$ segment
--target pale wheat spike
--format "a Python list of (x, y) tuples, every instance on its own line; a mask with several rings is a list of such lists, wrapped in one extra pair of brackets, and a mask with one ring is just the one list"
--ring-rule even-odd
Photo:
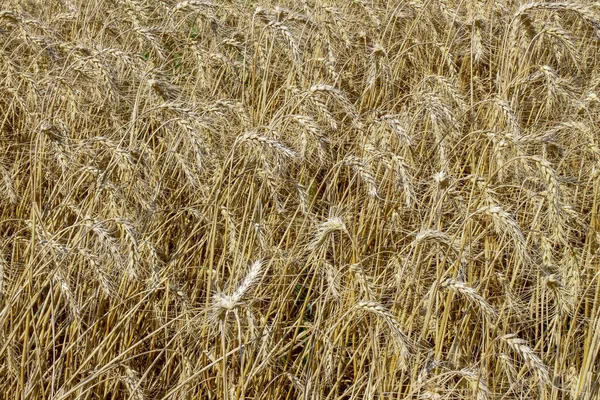
[(288, 27), (280, 22), (275, 21), (267, 23), (267, 27), (272, 29), (279, 33), (284, 39), (288, 46), (292, 54), (293, 60), (297, 67), (301, 66), (303, 57), (302, 58), (302, 53), (296, 40)]
[(449, 289), (463, 296), (473, 304), (477, 309), (481, 311), (484, 316), (490, 322), (494, 324), (496, 323), (497, 313), (495, 309), (480, 295), (479, 295), (475, 289), (469, 286), (464, 282), (451, 278), (449, 278), (442, 282), (440, 286), (445, 289)]
[(369, 196), (374, 198), (378, 197), (378, 193), (377, 186), (374, 176), (371, 170), (365, 162), (359, 158), (354, 156), (348, 156), (341, 162), (344, 164), (352, 168), (366, 184), (367, 186)]
[(397, 174), (400, 177), (401, 183), (405, 197), (406, 206), (411, 207), (413, 203), (413, 199), (415, 198), (413, 187), (412, 178), (410, 174), (408, 165), (404, 159), (398, 155), (392, 153), (390, 156), (392, 160), (392, 168)]
[(4, 185), (4, 195), (10, 204), (16, 204), (18, 200), (18, 195), (15, 189), (14, 181), (8, 169), (6, 169), (0, 162), (0, 173), (2, 181)]
[(471, 39), (471, 45), (473, 56), (473, 61), (476, 65), (480, 65), (487, 60), (484, 47), (483, 41), (482, 28), (480, 23), (473, 23), (473, 33)]
[(458, 81), (444, 76), (438, 75), (427, 75), (421, 82), (420, 87), (425, 83), (429, 83), (432, 85), (431, 90), (441, 90), (446, 96), (452, 100), (459, 109), (459, 110), (463, 111), (467, 109), (467, 106), (463, 95), (458, 87), (459, 83)]
[(387, 53), (385, 49), (381, 44), (378, 43), (374, 45), (370, 55), (370, 63), (368, 71), (366, 75), (366, 79), (365, 90), (369, 90), (374, 87), (378, 79), (384, 79), (388, 76), (382, 76), (382, 73), (388, 73), (389, 71), (388, 65), (385, 61), (387, 57)]
[(563, 310), (568, 314), (572, 313), (577, 304), (578, 298), (578, 294), (581, 289), (581, 277), (579, 272), (580, 258), (580, 254), (573, 249), (565, 248), (563, 252), (563, 256), (559, 267), (560, 267), (565, 280), (565, 284), (563, 293), (564, 295), (564, 301), (562, 302)]
[(297, 155), (296, 152), (290, 149), (286, 146), (278, 141), (259, 134), (253, 131), (249, 131), (240, 136), (236, 139), (236, 143), (243, 144), (248, 144), (260, 147), (265, 147), (273, 149), (276, 153), (288, 158), (296, 158)]
[(250, 267), (249, 271), (239, 284), (235, 291), (229, 295), (221, 292), (214, 295), (212, 305), (213, 310), (217, 315), (221, 315), (238, 307), (244, 299), (256, 285), (264, 273), (264, 264), (262, 260), (256, 260)]
[(362, 268), (359, 264), (351, 264), (349, 267), (350, 272), (354, 275), (359, 284), (360, 289), (364, 293), (366, 298), (370, 300), (374, 298), (374, 292), (372, 286), (372, 284)]
[(317, 25), (315, 21), (307, 14), (303, 14), (284, 8), (280, 6), (276, 6), (274, 9), (275, 13), (278, 15), (278, 19), (283, 21), (298, 22), (307, 25), (311, 27), (316, 27)]
[(426, 229), (418, 232), (412, 245), (417, 245), (423, 242), (436, 242), (444, 246), (453, 251), (456, 255), (460, 257), (461, 264), (467, 262), (464, 258), (464, 254), (462, 254), (460, 246), (447, 234), (443, 232), (437, 230), (431, 229)]
[(98, 56), (102, 58), (107, 56), (115, 59), (120, 61), (125, 67), (137, 67), (141, 66), (140, 63), (143, 59), (141, 56), (117, 49), (113, 48), (101, 48), (97, 53)]
[(495, 230), (499, 233), (506, 231), (509, 234), (513, 241), (518, 254), (524, 263), (529, 264), (529, 256), (527, 250), (526, 242), (520, 227), (516, 220), (506, 211), (502, 207), (495, 205), (483, 206), (474, 213), (477, 214), (484, 214), (491, 217), (495, 227)]
[(333, 50), (329, 42), (325, 45), (327, 45), (327, 57), (325, 57), (324, 62), (328, 73), (332, 79), (333, 82), (337, 82), (340, 78), (340, 75), (336, 67), (337, 59)]
[(363, 310), (380, 317), (385, 321), (392, 332), (392, 334), (400, 348), (401, 366), (403, 368), (407, 368), (408, 362), (414, 350), (414, 346), (408, 336), (403, 331), (401, 324), (393, 314), (384, 306), (374, 301), (361, 301), (356, 304), (355, 308), (358, 310)]
[(321, 83), (311, 86), (308, 92), (311, 94), (328, 94), (338, 102), (344, 109), (348, 114), (352, 116), (356, 119), (358, 116), (356, 111), (353, 105), (342, 90), (334, 88), (333, 86)]
[(487, 384), (485, 376), (481, 373), (474, 369), (470, 368), (464, 368), (453, 373), (464, 378), (469, 382), (476, 392), (476, 400), (487, 400), (490, 398), (491, 392)]
[(73, 317), (78, 324), (81, 320), (81, 315), (80, 308), (73, 292), (70, 285), (67, 280), (64, 274), (61, 270), (57, 268), (52, 275), (52, 279), (58, 287), (63, 296), (66, 303), (71, 311)]
[(441, 243), (446, 246), (450, 248), (455, 249), (455, 245), (452, 240), (448, 235), (443, 232), (437, 230), (431, 229), (426, 229), (428, 230), (423, 230), (418, 233), (415, 237), (415, 244), (417, 244), (426, 241), (432, 241)]
[(294, 375), (288, 372), (283, 373), (290, 381), (296, 390), (297, 390), (303, 395), (299, 398), (303, 398), (305, 397), (305, 393), (306, 385), (298, 378)]
[(188, 9), (196, 11), (197, 10), (201, 10), (205, 8), (213, 8), (216, 6), (212, 2), (205, 0), (185, 0), (177, 3), (173, 9), (175, 11), (179, 11)]
[(341, 217), (333, 216), (328, 219), (322, 223), (318, 226), (311, 242), (309, 243), (308, 248), (311, 251), (315, 251), (329, 236), (331, 234), (338, 231), (343, 232), (349, 235), (346, 225)]
[(239, 41), (234, 38), (225, 38), (220, 44), (224, 46), (228, 46), (237, 50), (243, 53), (243, 44)]
[(244, 128), (251, 127), (251, 120), (248, 108), (241, 102), (235, 100), (229, 99), (219, 99), (206, 109), (205, 111), (209, 112), (213, 112), (217, 113), (222, 116), (225, 116), (222, 111), (224, 110), (229, 111), (230, 114), (240, 120)]
[(431, 388), (425, 389), (420, 396), (420, 398), (427, 400), (442, 400), (442, 395), (440, 394), (440, 390), (439, 388), (435, 388)]
[(147, 79), (147, 84), (164, 100), (166, 101), (164, 107), (168, 107), (172, 104), (178, 104), (173, 102), (181, 95), (181, 89), (174, 85), (157, 77)]
[(526, 341), (518, 337), (514, 334), (508, 334), (501, 337), (500, 339), (510, 347), (514, 351), (521, 356), (521, 357), (526, 363), (530, 369), (536, 376), (540, 385), (550, 385), (551, 383), (549, 373), (547, 368), (541, 360), (535, 353), (532, 348), (528, 346)]
[(319, 157), (323, 160), (325, 159), (326, 155), (324, 147), (328, 141), (327, 137), (323, 134), (314, 118), (307, 116), (294, 114), (289, 116), (296, 123), (304, 129), (301, 136), (301, 154), (302, 158), (306, 159), (309, 145), (309, 141), (306, 133), (309, 133), (319, 144), (318, 151), (319, 149)]
[(84, 213), (78, 206), (72, 203), (69, 203), (65, 206), (78, 217), (89, 231), (93, 232), (101, 241), (106, 247), (116, 260), (118, 257), (118, 247), (115, 239), (109, 231), (104, 222)]
[(591, 9), (580, 3), (570, 2), (531, 2), (533, 3), (528, 3), (521, 6), (514, 15), (514, 19), (532, 10), (561, 10), (573, 12), (581, 16), (584, 20), (593, 25), (595, 29), (599, 29), (598, 17), (596, 13)]
[(411, 206), (414, 195), (413, 196), (412, 179), (408, 172), (408, 165), (402, 157), (391, 152), (384, 152), (380, 151), (370, 144), (367, 144), (364, 149), (375, 158), (383, 162), (383, 163), (387, 169), (393, 172), (396, 178), (396, 186), (401, 187), (404, 194), (407, 207)]
[(453, 54), (447, 46), (439, 42), (436, 42), (435, 45), (441, 54), (444, 63), (447, 67), (451, 76), (457, 76), (457, 71), (455, 58)]
[(539, 35), (547, 35), (555, 38), (559, 40), (568, 51), (570, 56), (575, 60), (577, 60), (577, 49), (570, 34), (565, 30), (559, 26), (555, 26), (545, 25)]
[(141, 385), (141, 381), (138, 373), (133, 369), (127, 366), (123, 366), (124, 371), (124, 375), (121, 376), (121, 378), (128, 390), (130, 395), (130, 399), (137, 400), (145, 400), (145, 395), (143, 389)]
[(521, 135), (522, 130), (515, 114), (509, 104), (505, 100), (498, 98), (494, 98), (492, 101), (493, 104), (497, 106), (497, 108), (503, 116), (506, 121), (511, 129), (514, 139), (518, 139)]
[(1, 302), (3, 298), (5, 293), (6, 285), (6, 278), (8, 271), (8, 264), (6, 260), (3, 255), (0, 254), (0, 300)]
[(324, 102), (319, 99), (315, 97), (310, 97), (309, 102), (314, 106), (319, 117), (327, 123), (330, 127), (334, 131), (338, 129), (338, 123), (329, 110), (327, 106)]
[(414, 140), (409, 134), (405, 128), (400, 116), (392, 114), (385, 114), (377, 118), (377, 121), (386, 125), (397, 135), (398, 139), (403, 141), (409, 146), (413, 145)]
[(545, 285), (545, 290), (548, 290), (554, 299), (556, 306), (556, 311), (558, 315), (564, 315), (569, 313), (571, 309), (570, 306), (569, 293), (564, 284), (562, 283), (560, 275), (557, 273), (552, 273), (550, 274), (545, 274), (542, 280)]
[(13, 11), (9, 10), (1, 10), (0, 13), (0, 20), (4, 19), (10, 21), (14, 23), (21, 23), (22, 19), (20, 15), (17, 13)]
[(324, 378), (325, 382), (331, 384), (335, 377), (335, 368), (341, 360), (339, 353), (335, 345), (331, 339), (325, 335), (321, 335), (320, 339), (323, 343), (323, 356), (322, 358), (323, 362)]
[[(106, 298), (110, 298), (115, 295), (115, 291), (114, 286), (111, 280), (109, 275), (104, 266), (99, 264), (96, 256), (86, 249), (80, 248), (77, 252), (84, 257), (92, 269), (94, 273), (94, 277), (100, 285), (100, 290), (105, 294)], [(120, 259), (118, 262), (120, 263)]]
[(262, 260), (257, 260), (251, 265), (250, 270), (233, 294), (233, 298), (237, 301), (239, 301), (259, 282), (257, 282), (264, 272), (264, 264)]
[(361, 8), (364, 11), (375, 26), (378, 27), (381, 25), (381, 20), (373, 8), (373, 4), (368, 2), (364, 0), (352, 0), (353, 3), (358, 4)]
[(289, 116), (290, 118), (307, 131), (311, 133), (314, 137), (319, 138), (323, 137), (323, 134), (321, 133), (317, 123), (312, 117), (308, 116), (294, 114)]
[(237, 245), (237, 226), (233, 215), (224, 205), (221, 209), (221, 215), (225, 218), (226, 224), (225, 228), (228, 233), (228, 239), (229, 251), (233, 254), (235, 254)]
[(513, 21), (515, 21), (512, 27), (509, 26), (509, 43), (516, 45), (519, 44), (517, 36), (519, 32), (518, 28), (521, 26), (523, 27), (527, 35), (529, 40), (533, 40), (538, 34), (534, 21), (529, 14), (525, 13), (517, 13), (514, 17)]
[(561, 207), (560, 198), (560, 188), (557, 177), (556, 173), (549, 162), (547, 160), (537, 156), (532, 156), (531, 159), (536, 166), (538, 166), (545, 184), (546, 184), (547, 188), (548, 198), (549, 202), (556, 212), (560, 212)]
[(308, 214), (310, 207), (310, 201), (308, 192), (306, 187), (302, 185), (298, 182), (294, 180), (293, 182), (296, 189), (296, 191), (298, 195), (300, 211), (305, 215)]
[(321, 272), (324, 276), (325, 280), (327, 283), (328, 292), (330, 293), (335, 300), (342, 300), (341, 285), (338, 278), (339, 273), (332, 264), (323, 261), (322, 265)]

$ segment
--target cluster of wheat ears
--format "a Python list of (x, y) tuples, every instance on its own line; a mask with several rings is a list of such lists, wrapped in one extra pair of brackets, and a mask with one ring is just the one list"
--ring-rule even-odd
[(600, 3), (502, 0), (260, 0), (3, 0), (0, 5), (0, 399), (303, 399), (560, 399), (589, 400), (599, 398), (600, 375)]

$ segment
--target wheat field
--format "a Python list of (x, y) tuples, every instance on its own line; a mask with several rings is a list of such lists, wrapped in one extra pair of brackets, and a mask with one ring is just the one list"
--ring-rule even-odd
[(418, 399), (445, 400), (561, 399), (584, 400), (600, 399), (600, 2), (524, 2), (509, 0), (219, 0), (2, 0), (0, 8), (0, 398), (5, 399), (255, 400)]

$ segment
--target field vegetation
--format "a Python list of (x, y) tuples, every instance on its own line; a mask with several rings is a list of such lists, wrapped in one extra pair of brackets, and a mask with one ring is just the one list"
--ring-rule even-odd
[(263, 0), (3, 0), (0, 5), (0, 399), (220, 399), (324, 399), (554, 399), (590, 400), (600, 397), (600, 257), (600, 2), (524, 2), (509, 0)]

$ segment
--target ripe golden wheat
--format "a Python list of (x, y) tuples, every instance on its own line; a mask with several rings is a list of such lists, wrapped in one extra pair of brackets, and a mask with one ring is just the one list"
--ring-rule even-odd
[(0, 8), (0, 399), (454, 399), (598, 399), (600, 390), (600, 3), (577, 1), (439, 0), (228, 0), (2, 0)]

